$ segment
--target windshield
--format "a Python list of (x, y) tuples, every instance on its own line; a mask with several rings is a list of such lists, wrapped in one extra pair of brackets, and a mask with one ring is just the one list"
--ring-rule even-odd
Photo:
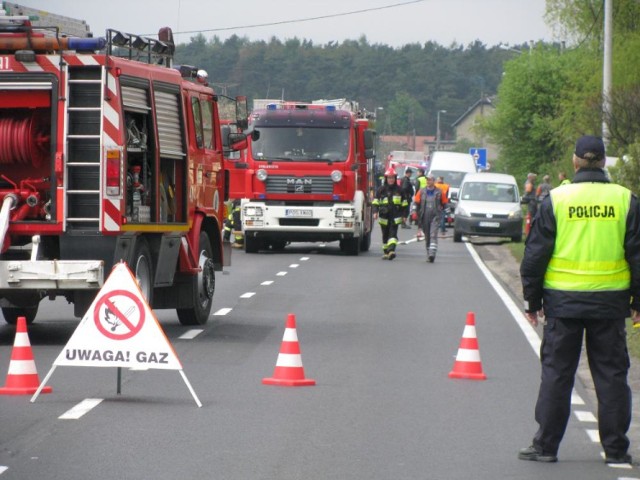
[(257, 160), (322, 161), (346, 161), (349, 151), (349, 129), (290, 127), (259, 127), (260, 136), (258, 140), (252, 141), (251, 147), (253, 158)]
[(434, 175), (435, 178), (442, 177), (444, 178), (444, 183), (450, 184), (450, 187), (459, 188), (461, 184), (463, 179), (467, 172), (450, 171), (433, 170), (429, 172)]
[(497, 183), (477, 182), (466, 182), (463, 186), (460, 197), (459, 198), (463, 200), (514, 203), (518, 202), (515, 184), (509, 184)]

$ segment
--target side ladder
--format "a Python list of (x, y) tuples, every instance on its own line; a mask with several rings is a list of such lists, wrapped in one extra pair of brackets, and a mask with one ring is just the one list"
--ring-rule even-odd
[(67, 151), (65, 169), (66, 225), (69, 230), (88, 230), (95, 231), (99, 230), (100, 214), (100, 180), (102, 97), (102, 71), (100, 66), (84, 66), (82, 67), (69, 67), (67, 119)]

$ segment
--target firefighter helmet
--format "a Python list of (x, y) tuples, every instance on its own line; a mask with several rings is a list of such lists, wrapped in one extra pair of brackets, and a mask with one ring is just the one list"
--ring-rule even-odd
[(384, 176), (387, 177), (392, 176), (396, 176), (397, 178), (397, 174), (394, 168), (392, 167), (390, 167), (385, 171)]

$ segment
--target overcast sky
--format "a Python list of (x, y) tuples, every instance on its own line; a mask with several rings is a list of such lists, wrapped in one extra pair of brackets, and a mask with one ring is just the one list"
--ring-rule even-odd
[[(379, 43), (398, 47), (408, 43), (434, 41), (444, 46), (450, 46), (454, 41), (465, 46), (478, 39), (489, 47), (501, 43), (520, 45), (531, 40), (556, 41), (543, 19), (545, 0), (238, 0), (19, 0), (12, 2), (62, 15), (85, 20), (96, 36), (103, 35), (106, 28), (112, 28), (135, 34), (154, 34), (162, 26), (170, 26), (174, 33), (200, 31), (208, 38), (216, 35), (223, 40), (234, 34), (247, 37), (251, 40), (268, 40), (274, 36), (282, 40), (291, 38), (310, 39), (317, 45), (365, 36), (370, 44)], [(175, 35), (176, 42), (188, 42), (192, 34)], [(267, 26), (250, 26), (272, 24)]]

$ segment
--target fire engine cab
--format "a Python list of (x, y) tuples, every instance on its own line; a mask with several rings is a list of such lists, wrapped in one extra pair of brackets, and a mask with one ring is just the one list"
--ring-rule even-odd
[(350, 256), (369, 249), (371, 238), (372, 219), (371, 200), (375, 188), (374, 149), (375, 132), (369, 128), (368, 120), (360, 114), (356, 103), (342, 99), (330, 100), (317, 100), (310, 103), (254, 100), (254, 110), (250, 116), (249, 135), (250, 146), (243, 161), (230, 165), (231, 191), (230, 196), (242, 199), (242, 223), (245, 251), (251, 253), (267, 248), (282, 249), (290, 242), (324, 242), (339, 241), (341, 250)]
[[(125, 261), (136, 276), (141, 290), (152, 308), (175, 308), (181, 324), (202, 324), (209, 318), (215, 287), (215, 272), (230, 262), (221, 239), (225, 185), (223, 150), (216, 94), (206, 83), (206, 73), (190, 66), (173, 67), (174, 44), (170, 28), (161, 29), (158, 40), (108, 29), (104, 38), (72, 37), (63, 28), (75, 20), (53, 15), (39, 21), (28, 8), (6, 3), (0, 13), (0, 306), (6, 322), (14, 323), (19, 315), (33, 322), (41, 300), (63, 296), (74, 305), (75, 316), (83, 315), (115, 263)], [(45, 25), (50, 20), (65, 20), (63, 27)], [(239, 133), (234, 148), (247, 148)], [(245, 105), (237, 111), (246, 111), (246, 100), (239, 97), (236, 103)], [(239, 125), (247, 125), (246, 117), (236, 119)]]

